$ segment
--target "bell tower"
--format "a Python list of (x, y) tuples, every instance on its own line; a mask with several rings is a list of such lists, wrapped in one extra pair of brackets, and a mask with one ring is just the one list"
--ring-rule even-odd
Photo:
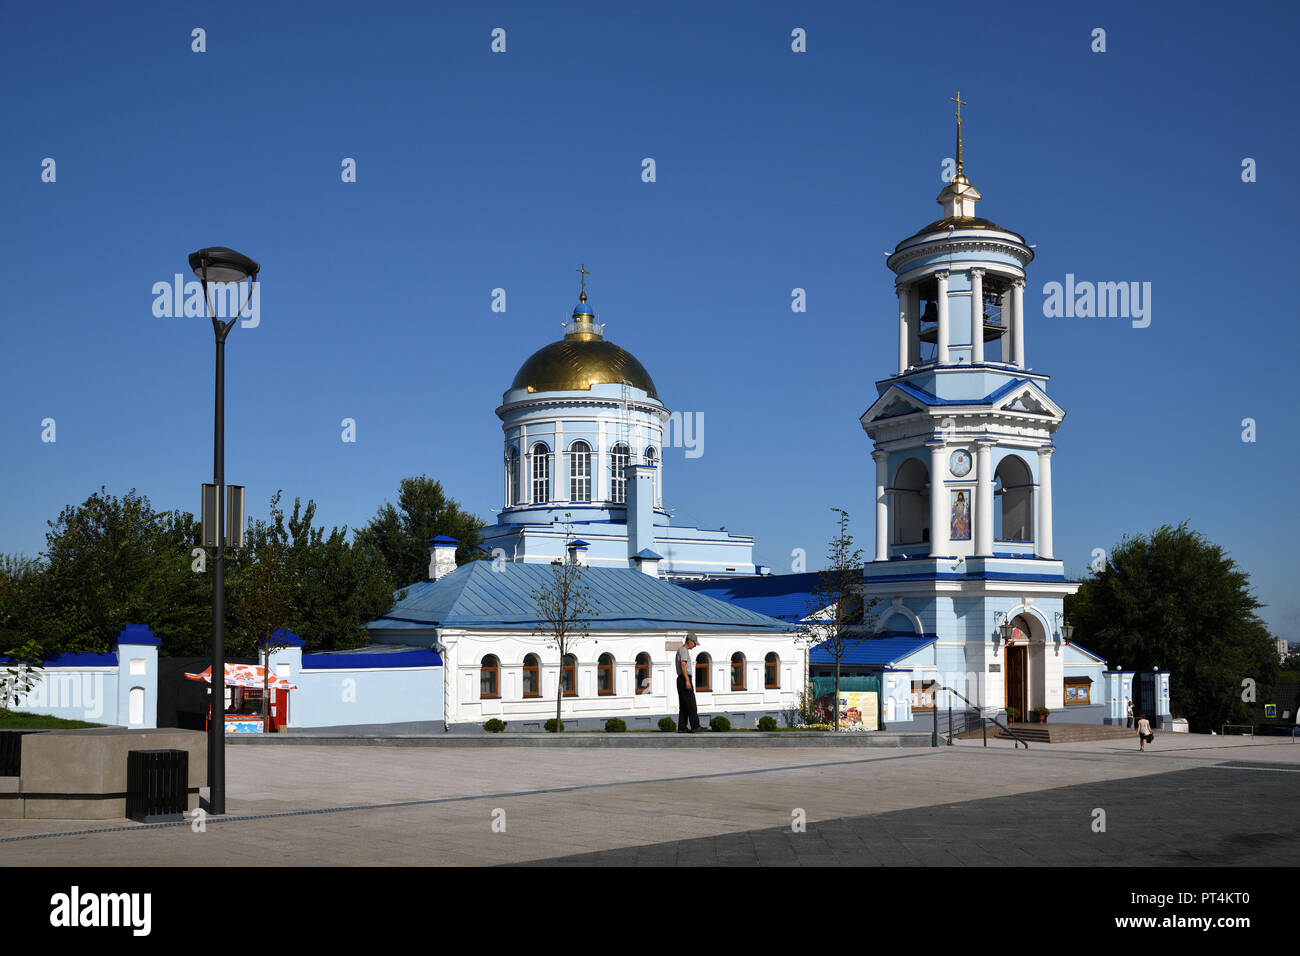
[[(975, 214), (982, 196), (965, 175), (961, 107), (967, 104), (957, 95), (957, 170), (936, 198), (944, 215), (899, 243), (886, 264), (896, 275), (898, 348), (896, 373), (876, 383), (878, 397), (859, 420), (875, 448), (875, 559), (865, 567), (865, 590), (887, 608), (884, 631), (934, 635), (939, 679), (987, 709), (1060, 707), (1062, 700), (1060, 612), (1064, 595), (1078, 589), (1052, 551), (1052, 461), (1054, 436), (1066, 413), (1047, 396), (1048, 377), (1027, 364), (1024, 294), (1027, 267), (1035, 255), (1023, 236)], [(1009, 649), (1018, 660), (1008, 669)]]

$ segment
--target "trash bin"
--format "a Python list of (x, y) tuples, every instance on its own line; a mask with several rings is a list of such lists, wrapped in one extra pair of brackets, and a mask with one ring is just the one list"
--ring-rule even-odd
[(180, 749), (160, 749), (156, 750), (133, 750), (128, 752), (126, 816), (139, 822), (157, 822), (183, 819), (187, 808), (188, 784), (188, 752)]
[(22, 738), (28, 734), (42, 732), (37, 730), (6, 730), (0, 732), (0, 777), (21, 777), (21, 768)]

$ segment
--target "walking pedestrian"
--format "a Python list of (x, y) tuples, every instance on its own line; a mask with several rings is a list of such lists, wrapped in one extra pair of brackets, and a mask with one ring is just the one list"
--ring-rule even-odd
[(1145, 751), (1147, 743), (1152, 742), (1154, 738), (1152, 733), (1150, 724), (1145, 714), (1141, 714), (1137, 724), (1137, 731), (1140, 743), (1140, 750)]

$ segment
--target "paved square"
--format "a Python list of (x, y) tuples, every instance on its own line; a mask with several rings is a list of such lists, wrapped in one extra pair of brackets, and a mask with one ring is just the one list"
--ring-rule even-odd
[[(1300, 862), (1300, 831), (1292, 812), (1300, 787), (1300, 744), (1163, 734), (1160, 749), (1141, 754), (1128, 741), (1044, 746), (1025, 752), (996, 741), (985, 750), (977, 741), (931, 750), (805, 749), (667, 750), (301, 746), (243, 746), (228, 751), (229, 815), (208, 818), (204, 833), (188, 824), (152, 825), (30, 820), (0, 821), (0, 865), (484, 865), (517, 863), (639, 865), (1109, 865), (1150, 864), (1295, 865)], [(806, 833), (790, 830), (796, 808), (806, 814)], [(1106, 811), (1106, 832), (1092, 831), (1095, 809)]]

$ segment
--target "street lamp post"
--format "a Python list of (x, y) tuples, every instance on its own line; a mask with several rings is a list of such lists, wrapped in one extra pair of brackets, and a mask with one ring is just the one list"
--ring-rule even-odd
[[(224, 554), (228, 539), (226, 525), (226, 490), (224, 482), (224, 347), (227, 336), (247, 306), (247, 300), (227, 323), (217, 317), (208, 292), (209, 283), (239, 283), (246, 279), (252, 279), (249, 294), (250, 302), (260, 268), (259, 264), (235, 251), (224, 247), (210, 247), (189, 255), (189, 264), (202, 283), (205, 300), (211, 317), (216, 342), (214, 440), (214, 477), (217, 512), (213, 577), (213, 628), (212, 701), (208, 741), (208, 779), (210, 790), (209, 813), (225, 814), (225, 780), (224, 739), (225, 735), (224, 630), (225, 601), (224, 586)], [(227, 300), (238, 301), (236, 296)]]

